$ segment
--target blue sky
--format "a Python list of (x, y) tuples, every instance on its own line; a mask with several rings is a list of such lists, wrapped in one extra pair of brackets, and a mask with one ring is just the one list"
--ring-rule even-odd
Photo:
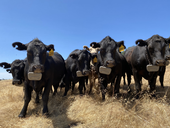
[[(102, 40), (105, 36), (111, 36), (115, 41), (119, 41), (124, 40), (126, 47), (134, 46), (137, 39), (147, 39), (153, 35), (158, 34), (166, 38), (170, 37), (170, 6), (169, 8), (170, 2), (169, 0), (0, 0), (0, 42), (1, 46), (0, 55), (0, 62), (7, 62), (11, 63), (14, 59), (24, 59), (26, 56), (26, 51), (18, 51), (12, 47), (12, 43), (18, 41), (24, 43), (28, 43), (33, 39), (37, 37), (47, 45), (50, 44), (54, 44), (56, 51), (60, 53), (65, 60), (68, 57), (69, 53), (75, 49), (82, 49), (84, 44), (85, 45), (89, 46), (90, 43), (94, 41), (98, 42)], [(12, 75), (8, 73), (2, 68), (0, 68), (0, 79), (4, 78), (8, 79), (12, 78)]]

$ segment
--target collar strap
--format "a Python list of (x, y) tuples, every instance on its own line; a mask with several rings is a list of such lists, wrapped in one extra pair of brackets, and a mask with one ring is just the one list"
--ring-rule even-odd
[(149, 51), (147, 47), (148, 46), (145, 46), (146, 50), (146, 56), (149, 63), (150, 64), (152, 65), (152, 63)]

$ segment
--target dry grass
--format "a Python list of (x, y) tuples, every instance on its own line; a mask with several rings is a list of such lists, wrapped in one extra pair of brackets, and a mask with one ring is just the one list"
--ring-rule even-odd
[[(23, 92), (22, 87), (17, 87), (12, 85), (10, 80), (0, 81), (0, 127), (4, 128), (13, 127), (19, 127), (30, 128), (34, 127), (39, 128), (70, 128), (68, 127), (75, 128), (123, 128), (128, 127), (133, 128), (155, 128), (159, 127), (164, 128), (170, 127), (170, 105), (169, 107), (170, 99), (170, 84), (169, 80), (170, 72), (170, 66), (168, 66), (165, 76), (164, 84), (165, 88), (164, 89), (160, 87), (159, 79), (157, 82), (157, 99), (151, 99), (147, 93), (144, 93), (142, 97), (138, 100), (133, 100), (133, 98), (126, 94), (126, 90), (127, 86), (123, 86), (123, 79), (121, 85), (121, 93), (124, 98), (116, 99), (108, 95), (106, 97), (106, 101), (104, 102), (101, 101), (101, 96), (94, 88), (91, 95), (80, 96), (76, 87), (73, 95), (71, 95), (69, 90), (68, 97), (62, 97), (64, 89), (60, 92), (54, 97), (50, 94), (49, 107), (50, 116), (48, 118), (44, 117), (41, 113), (42, 109), (42, 101), (40, 100), (41, 103), (38, 105), (35, 104), (35, 93), (32, 94), (33, 96), (31, 101), (28, 107), (26, 118), (22, 119), (18, 118), (18, 114), (19, 114), (23, 106)], [(143, 90), (147, 90), (148, 86), (146, 85), (148, 84), (146, 80), (143, 80)], [(131, 88), (134, 89), (134, 81), (132, 81)]]

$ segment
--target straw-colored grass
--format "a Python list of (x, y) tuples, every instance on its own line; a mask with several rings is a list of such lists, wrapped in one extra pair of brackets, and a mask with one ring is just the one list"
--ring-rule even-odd
[[(0, 81), (0, 127), (5, 128), (23, 127), (24, 128), (87, 128), (144, 128), (166, 128), (170, 127), (170, 105), (169, 107), (170, 99), (170, 83), (169, 79), (170, 73), (170, 66), (168, 66), (165, 76), (164, 84), (165, 88), (161, 88), (160, 85), (159, 79), (157, 79), (157, 90), (156, 94), (158, 99), (150, 98), (149, 93), (144, 93), (140, 99), (136, 100), (126, 92), (127, 86), (123, 86), (123, 81), (122, 79), (120, 91), (122, 95), (119, 99), (109, 96), (109, 94), (106, 95), (106, 99), (103, 103), (101, 100), (101, 95), (93, 88), (92, 94), (89, 95), (87, 94), (80, 96), (76, 86), (74, 93), (72, 96), (70, 90), (66, 97), (62, 97), (64, 90), (60, 91), (58, 89), (58, 93), (55, 97), (50, 94), (49, 103), (48, 102), (50, 116), (47, 118), (42, 115), (42, 100), (40, 99), (41, 104), (35, 105), (35, 93), (33, 92), (31, 101), (28, 107), (26, 118), (20, 119), (18, 116), (23, 106), (24, 101), (23, 100), (24, 93), (22, 87), (18, 87), (11, 84), (11, 80), (6, 80)], [(148, 90), (148, 82), (143, 79), (142, 82), (143, 82), (142, 89), (144, 90)], [(134, 89), (134, 81), (132, 76), (131, 88)]]

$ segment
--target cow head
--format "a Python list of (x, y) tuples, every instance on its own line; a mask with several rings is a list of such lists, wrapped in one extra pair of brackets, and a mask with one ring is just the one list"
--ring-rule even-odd
[(44, 72), (44, 63), (45, 65), (47, 51), (54, 50), (54, 45), (51, 45), (53, 44), (46, 46), (48, 45), (43, 44), (43, 42), (36, 38), (36, 39), (33, 40), (27, 44), (23, 44), (19, 42), (15, 42), (11, 45), (14, 47), (17, 45), (18, 47), (15, 49), (22, 50), (27, 50), (27, 62), (29, 66), (28, 72), (29, 70), (29, 72), (40, 73)]
[(24, 73), (25, 61), (23, 60), (15, 60), (10, 64), (5, 62), (1, 63), (0, 62), (0, 66), (5, 68), (7, 72), (12, 73), (13, 78), (12, 83), (12, 84), (17, 86), (22, 84), (22, 83), (24, 79)]
[(111, 37), (108, 36), (104, 38), (100, 43), (100, 54), (103, 64), (103, 66), (111, 68), (115, 66), (116, 66), (116, 62), (117, 52), (116, 54), (117, 50), (116, 52), (117, 48), (118, 48), (123, 44), (124, 46), (124, 41), (118, 42), (114, 41)]
[(89, 45), (92, 47), (88, 48), (87, 46), (83, 46), (83, 48), (87, 50), (91, 53), (92, 57), (92, 58), (93, 62), (92, 60), (93, 64), (97, 63), (97, 54), (100, 49), (100, 44), (96, 42), (93, 42)]
[(81, 74), (86, 76), (89, 75), (90, 71), (90, 67), (91, 55), (88, 51), (84, 49), (85, 50), (80, 50), (80, 52), (78, 53), (74, 53), (70, 54), (70, 56), (72, 59), (76, 59), (78, 70), (79, 72), (80, 70)]
[(146, 55), (149, 56), (150, 59), (149, 59), (153, 65), (161, 66), (165, 66), (166, 62), (164, 58), (165, 54), (165, 53), (167, 42), (164, 38), (158, 35), (153, 35), (152, 37), (146, 40), (144, 40), (140, 39), (136, 41), (136, 44), (138, 44), (138, 46), (145, 46), (146, 48)]

